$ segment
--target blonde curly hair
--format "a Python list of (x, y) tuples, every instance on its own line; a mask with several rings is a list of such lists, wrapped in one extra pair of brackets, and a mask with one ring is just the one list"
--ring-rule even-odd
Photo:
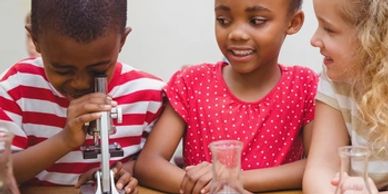
[(355, 100), (362, 118), (365, 123), (366, 127), (371, 130), (367, 132), (369, 141), (380, 145), (383, 144), (388, 145), (388, 0), (347, 0), (348, 4), (343, 9), (343, 14), (346, 20), (356, 27), (357, 37), (360, 46), (358, 51), (358, 62), (352, 67), (356, 74), (355, 79), (352, 83), (352, 96)]

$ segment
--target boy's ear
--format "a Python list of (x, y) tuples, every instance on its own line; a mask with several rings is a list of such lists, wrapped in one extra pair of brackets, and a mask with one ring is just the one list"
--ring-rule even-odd
[(293, 14), (288, 27), (287, 32), (288, 35), (294, 34), (298, 32), (301, 28), (304, 22), (304, 14), (302, 10), (298, 10)]
[(26, 30), (32, 40), (35, 47), (35, 50), (40, 53), (40, 48), (38, 44), (37, 45), (37, 40), (35, 35), (32, 33), (31, 24), (26, 24), (25, 27)]
[(120, 48), (120, 52), (121, 50), (124, 45), (126, 41), (126, 39), (128, 35), (132, 30), (130, 27), (126, 27), (121, 38), (120, 45), (121, 43)]

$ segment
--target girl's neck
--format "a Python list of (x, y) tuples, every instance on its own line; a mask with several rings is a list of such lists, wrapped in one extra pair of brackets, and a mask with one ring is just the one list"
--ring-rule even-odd
[(281, 70), (279, 65), (275, 65), (263, 67), (258, 68), (257, 70), (249, 73), (239, 73), (234, 71), (230, 65), (226, 65), (223, 69), (223, 77), (230, 91), (238, 98), (244, 101), (250, 102), (254, 102), (259, 100), (268, 94), (277, 84), (281, 78)]

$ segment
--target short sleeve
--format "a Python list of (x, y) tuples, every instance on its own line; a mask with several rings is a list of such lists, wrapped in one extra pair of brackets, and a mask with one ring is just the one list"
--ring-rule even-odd
[(22, 112), (18, 104), (15, 99), (19, 99), (20, 94), (12, 89), (17, 85), (15, 82), (20, 79), (12, 67), (11, 69), (7, 71), (1, 79), (0, 86), (0, 128), (9, 131), (14, 134), (14, 139), (12, 145), (12, 150), (17, 151), (15, 150), (20, 150), (28, 148), (28, 140), (27, 136), (25, 132), (22, 128)]
[(320, 79), (318, 87), (318, 91), (316, 96), (316, 100), (320, 101), (338, 110), (339, 110), (339, 105), (337, 100), (336, 99), (336, 93), (332, 82), (327, 76), (325, 68), (323, 68), (323, 70), (320, 75)]
[(17, 151), (25, 149), (28, 147), (28, 140), (27, 136), (22, 128), (15, 123), (6, 113), (3, 109), (0, 108), (0, 129), (8, 131), (14, 134), (14, 138), (12, 142), (12, 147), (10, 148), (14, 151)]
[(316, 103), (315, 102), (315, 98), (317, 93), (317, 89), (319, 78), (317, 74), (315, 72), (311, 70), (306, 68), (306, 76), (305, 74), (306, 83), (304, 88), (304, 92), (306, 96), (305, 101), (304, 112), (305, 114), (303, 118), (303, 126), (307, 125), (309, 123), (313, 120), (314, 120), (315, 112), (315, 107)]
[(171, 78), (164, 90), (167, 97), (171, 106), (182, 118), (185, 122), (187, 122), (187, 118), (189, 118), (189, 110), (188, 112), (189, 106), (189, 99), (188, 90), (189, 90), (188, 86), (186, 82), (189, 77), (190, 79), (190, 75), (187, 73), (189, 68), (185, 68), (187, 69), (177, 71)]

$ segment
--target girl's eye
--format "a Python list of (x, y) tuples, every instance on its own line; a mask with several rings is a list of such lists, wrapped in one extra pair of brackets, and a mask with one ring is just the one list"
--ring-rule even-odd
[(263, 17), (253, 17), (250, 21), (251, 24), (254, 25), (260, 25), (264, 24), (267, 20)]
[(217, 17), (216, 20), (220, 25), (228, 25), (230, 23), (229, 19), (228, 21), (225, 17), (219, 16), (221, 17)]
[(335, 31), (330, 28), (325, 27), (323, 28), (324, 30), (325, 31), (329, 33), (335, 33), (333, 32)]
[(323, 24), (319, 24), (319, 26), (321, 29), (329, 34), (332, 34), (336, 32), (336, 30), (332, 28), (334, 27)]

